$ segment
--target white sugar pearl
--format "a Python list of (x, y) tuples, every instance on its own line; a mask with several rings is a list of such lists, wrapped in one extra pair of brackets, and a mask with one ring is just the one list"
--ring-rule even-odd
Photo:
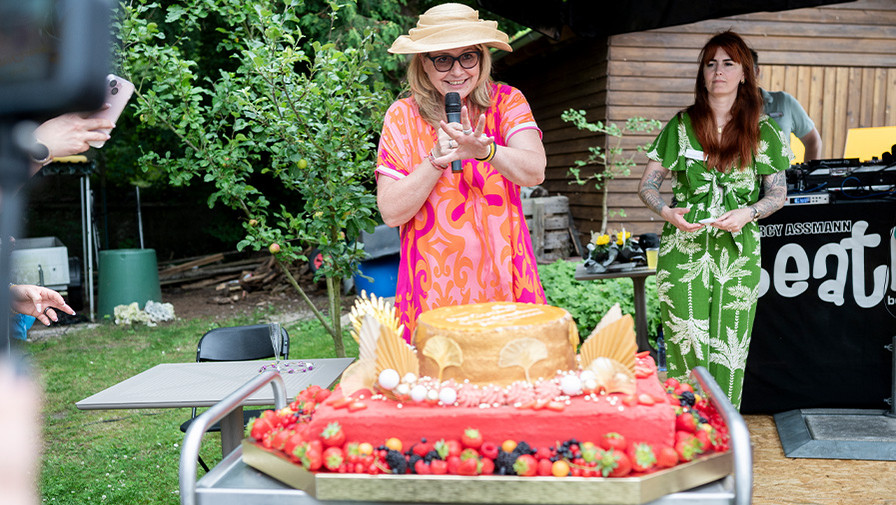
[(397, 385), (394, 391), (397, 395), (401, 397), (405, 397), (409, 395), (411, 389), (409, 385), (405, 383), (402, 383)]
[(380, 372), (378, 379), (379, 386), (386, 390), (392, 391), (399, 383), (400, 379), (399, 375), (397, 371), (393, 369), (385, 369)]
[(586, 382), (590, 380), (595, 380), (596, 378), (595, 374), (590, 370), (583, 370), (580, 375), (580, 379), (584, 382)]
[(457, 394), (454, 389), (449, 387), (444, 387), (439, 392), (439, 401), (446, 405), (453, 405), (457, 398)]
[(560, 385), (561, 391), (566, 395), (574, 396), (580, 393), (582, 389), (582, 382), (577, 376), (573, 375), (566, 375), (561, 378)]
[(415, 402), (423, 402), (426, 398), (427, 390), (424, 386), (420, 385), (415, 385), (410, 391), (410, 398)]
[(402, 382), (408, 384), (412, 384), (416, 382), (417, 380), (417, 376), (413, 373), (409, 372), (402, 378)]

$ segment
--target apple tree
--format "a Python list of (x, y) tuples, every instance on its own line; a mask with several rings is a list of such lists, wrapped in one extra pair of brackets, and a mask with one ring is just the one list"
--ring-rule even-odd
[[(141, 166), (165, 170), (172, 185), (184, 185), (197, 178), (214, 185), (207, 204), (229, 206), (245, 214), (245, 236), (237, 245), (237, 249), (269, 250), (288, 279), (333, 338), (337, 356), (345, 356), (340, 321), (342, 279), (352, 276), (365, 253), (356, 241), (362, 230), (372, 231), (377, 222), (376, 200), (371, 188), (376, 149), (375, 136), (381, 127), (383, 114), (393, 96), (378, 75), (385, 48), (378, 35), (393, 38), (398, 29), (390, 22), (368, 24), (380, 29), (355, 29), (351, 45), (329, 40), (303, 41), (302, 18), (328, 19), (333, 27), (342, 13), (356, 4), (351, 0), (328, 0), (326, 11), (307, 13), (301, 0), (184, 0), (161, 7), (156, 3), (134, 1), (123, 4), (118, 26), (123, 49), (120, 57), (124, 74), (137, 85), (135, 107), (142, 129), (167, 131), (174, 140), (163, 152), (152, 146), (142, 146)], [(303, 252), (313, 246), (320, 250), (325, 260), (315, 277), (326, 279), (329, 302), (329, 318), (319, 312), (286, 267), (293, 262), (308, 261)], [(208, 70), (209, 51), (215, 54), (218, 67)], [(206, 65), (197, 60), (202, 52)]]

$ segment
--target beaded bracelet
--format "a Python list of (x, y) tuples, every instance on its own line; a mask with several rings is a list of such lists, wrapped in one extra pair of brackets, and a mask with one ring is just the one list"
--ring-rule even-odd
[(496, 145), (493, 141), (489, 146), (489, 152), (487, 156), (483, 158), (476, 158), (475, 157), (476, 161), (484, 162), (488, 162), (492, 160), (495, 156), (496, 154)]

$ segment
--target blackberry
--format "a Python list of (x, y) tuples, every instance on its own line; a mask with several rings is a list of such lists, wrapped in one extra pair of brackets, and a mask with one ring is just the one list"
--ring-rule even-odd
[(680, 396), (682, 401), (685, 401), (688, 406), (692, 406), (694, 405), (696, 400), (695, 397), (694, 393), (690, 391), (683, 391)]
[(385, 457), (385, 460), (393, 474), (406, 474), (408, 467), (408, 461), (403, 454), (397, 451), (389, 449)]
[(535, 454), (535, 449), (531, 448), (527, 442), (521, 440), (517, 445), (513, 452), (518, 455), (527, 454)]
[(422, 458), (428, 463), (429, 463), (434, 459), (441, 459), (440, 455), (439, 454), (436, 450), (431, 450)]
[(495, 473), (502, 475), (514, 475), (513, 465), (516, 460), (518, 455), (515, 449), (513, 453), (508, 453), (502, 450), (501, 450), (494, 461), (495, 469)]
[(412, 473), (416, 473), (415, 469), (416, 463), (417, 461), (422, 460), (424, 459), (418, 455), (415, 454), (410, 456), (408, 460), (408, 467), (410, 468)]

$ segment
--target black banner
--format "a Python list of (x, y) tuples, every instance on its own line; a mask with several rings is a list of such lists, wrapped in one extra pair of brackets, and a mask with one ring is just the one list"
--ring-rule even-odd
[(896, 200), (787, 206), (760, 222), (762, 233), (762, 273), (756, 317), (747, 364), (741, 412), (746, 413), (772, 413), (801, 408), (855, 408), (890, 409), (884, 400), (892, 395), (892, 353), (885, 348), (896, 333)]

